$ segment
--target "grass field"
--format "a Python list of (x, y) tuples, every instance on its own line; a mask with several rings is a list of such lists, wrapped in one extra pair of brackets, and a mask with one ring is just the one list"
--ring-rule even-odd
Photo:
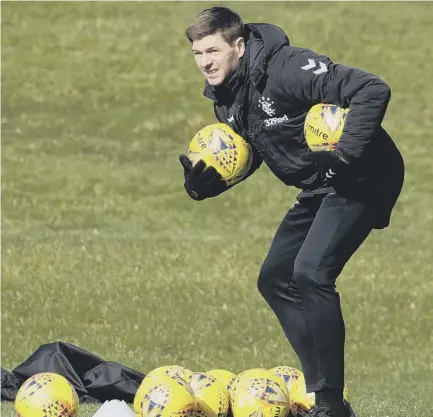
[[(212, 3), (130, 3), (2, 2), (2, 325), (1, 354), (2, 366), (12, 370), (41, 344), (57, 340), (68, 341), (94, 353), (145, 372), (164, 364), (181, 364), (195, 371), (222, 367), (236, 373), (251, 367), (271, 367), (282, 364), (299, 365), (277, 322), (256, 288), (256, 277), (277, 226), (294, 199), (296, 190), (285, 187), (264, 167), (247, 181), (216, 199), (195, 203), (183, 191), (183, 174), (177, 158), (198, 128), (214, 121), (211, 103), (201, 96), (203, 84), (182, 33), (195, 14)], [(267, 21), (284, 27), (294, 45), (305, 46), (329, 55), (334, 61), (366, 69), (384, 78), (392, 87), (393, 97), (384, 123), (404, 154), (407, 167), (406, 184), (388, 230), (373, 233), (344, 271), (339, 281), (347, 328), (347, 382), (358, 417), (429, 417), (433, 416), (432, 348), (433, 286), (432, 249), (433, 245), (432, 142), (433, 117), (431, 72), (433, 4), (392, 2), (276, 3), (228, 3), (248, 21)], [(91, 416), (95, 408), (83, 406), (79, 416)], [(2, 407), (4, 417), (15, 415), (10, 404)]]

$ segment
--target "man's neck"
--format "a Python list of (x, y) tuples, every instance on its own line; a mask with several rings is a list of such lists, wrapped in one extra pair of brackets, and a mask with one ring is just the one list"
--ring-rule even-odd
[(244, 57), (242, 57), (239, 62), (238, 67), (229, 74), (227, 76), (222, 84), (222, 86), (228, 89), (233, 92), (237, 89), (240, 83), (243, 82), (243, 78), (245, 74), (244, 67)]

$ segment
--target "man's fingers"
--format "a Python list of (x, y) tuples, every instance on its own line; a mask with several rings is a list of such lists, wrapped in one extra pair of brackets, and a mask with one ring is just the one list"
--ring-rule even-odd
[(203, 171), (206, 167), (206, 165), (204, 161), (203, 160), (199, 160), (192, 168), (190, 175), (191, 178), (195, 178), (199, 176)]
[(227, 188), (227, 184), (226, 181), (221, 178), (221, 176), (217, 176), (219, 177), (215, 177), (207, 183), (207, 187), (209, 188), (216, 189), (222, 189)]
[(221, 175), (216, 169), (214, 166), (209, 166), (211, 167), (208, 167), (206, 171), (210, 172), (213, 176), (217, 177), (221, 177)]
[(214, 181), (215, 180), (220, 180), (221, 178), (221, 176), (214, 167), (208, 167), (208, 168), (204, 170), (202, 174), (200, 176), (200, 182), (205, 183), (207, 183), (206, 184)]
[(301, 154), (300, 159), (303, 161), (308, 162), (312, 162), (316, 161), (317, 157), (317, 155), (315, 153), (311, 152), (312, 153), (307, 153)]
[(190, 159), (186, 155), (182, 154), (179, 155), (179, 160), (184, 169), (186, 173), (189, 173), (191, 171), (192, 167), (192, 163)]
[[(200, 195), (203, 190), (206, 190), (220, 182), (223, 183), (225, 182), (222, 179), (221, 174), (218, 173), (214, 167), (209, 167), (204, 170), (196, 177), (193, 178), (191, 173), (188, 178), (188, 181), (191, 189), (195, 189)], [(193, 169), (194, 170), (195, 166)]]

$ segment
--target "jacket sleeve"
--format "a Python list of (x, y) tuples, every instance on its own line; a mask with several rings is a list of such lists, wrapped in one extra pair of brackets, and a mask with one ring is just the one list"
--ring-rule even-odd
[(359, 69), (338, 64), (334, 64), (328, 57), (317, 54), (309, 50), (303, 50), (303, 52), (289, 57), (283, 62), (281, 71), (277, 82), (280, 92), (291, 100), (300, 101), (304, 105), (313, 105), (319, 103), (329, 103), (337, 105), (343, 108), (350, 108), (342, 135), (336, 148), (350, 161), (356, 160), (361, 156), (371, 140), (376, 130), (380, 127), (388, 105), (391, 95), (389, 86), (377, 76)]

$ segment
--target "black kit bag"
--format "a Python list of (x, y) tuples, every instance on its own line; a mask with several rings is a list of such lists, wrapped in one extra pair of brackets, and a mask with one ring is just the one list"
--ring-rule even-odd
[(136, 392), (144, 377), (144, 374), (116, 362), (106, 361), (72, 344), (61, 342), (55, 342), (42, 345), (27, 359), (10, 372), (1, 368), (1, 401), (14, 401), (20, 386), (30, 377), (41, 372), (52, 372), (62, 375), (73, 385), (76, 390), (81, 402), (103, 402), (107, 400), (123, 400), (128, 403), (132, 403)]

